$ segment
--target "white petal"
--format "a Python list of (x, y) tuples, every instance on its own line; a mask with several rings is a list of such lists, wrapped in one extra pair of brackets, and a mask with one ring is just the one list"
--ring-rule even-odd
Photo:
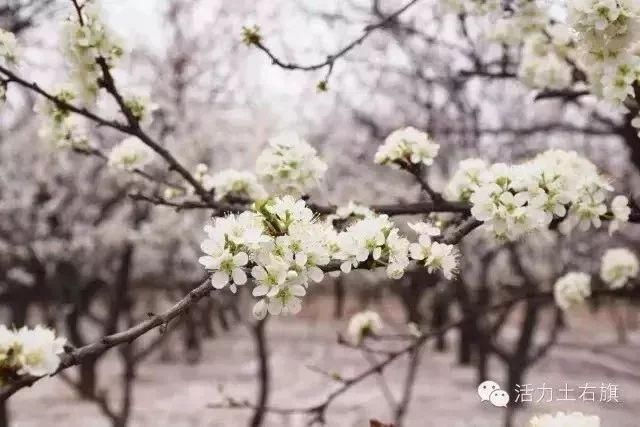
[(199, 258), (198, 262), (205, 267), (205, 268), (210, 270), (215, 268), (214, 266), (216, 263), (213, 257), (209, 256), (203, 256)]
[(347, 261), (345, 262), (343, 262), (340, 267), (341, 271), (345, 273), (349, 273), (351, 270), (351, 262)]
[(289, 302), (287, 306), (287, 308), (288, 312), (294, 315), (299, 313), (301, 310), (301, 302), (299, 298), (292, 298)]
[(245, 252), (241, 252), (237, 254), (236, 254), (233, 259), (234, 264), (238, 266), (243, 266), (247, 264), (248, 260), (248, 256)]
[(255, 304), (252, 311), (255, 318), (259, 320), (261, 320), (265, 318), (267, 313), (267, 305), (264, 299), (262, 299)]
[(292, 295), (297, 296), (302, 296), (306, 295), (306, 291), (304, 287), (300, 285), (293, 285), (295, 286), (291, 286), (290, 291)]
[(220, 271), (216, 271), (211, 277), (211, 282), (213, 287), (217, 289), (221, 289), (225, 287), (229, 280), (229, 276), (226, 272)]
[(237, 268), (232, 271), (232, 278), (234, 283), (240, 285), (241, 285), (245, 284), (247, 280), (247, 276), (245, 272), (241, 269)]
[(303, 266), (307, 263), (307, 258), (306, 254), (302, 253), (297, 253), (295, 256), (295, 260), (297, 265), (302, 267)]
[(262, 296), (266, 295), (269, 291), (269, 287), (265, 285), (259, 285), (255, 287), (252, 292), (253, 296), (259, 297)]
[(265, 269), (261, 266), (254, 266), (251, 271), (251, 275), (256, 279), (260, 281), (264, 281), (267, 277), (267, 273)]
[(269, 301), (268, 305), (268, 309), (269, 313), (273, 315), (277, 315), (281, 314), (283, 306), (281, 301), (276, 299), (273, 299)]
[(318, 283), (322, 281), (324, 276), (324, 275), (323, 271), (319, 268), (314, 266), (315, 267), (311, 267), (308, 271), (309, 276), (314, 282)]

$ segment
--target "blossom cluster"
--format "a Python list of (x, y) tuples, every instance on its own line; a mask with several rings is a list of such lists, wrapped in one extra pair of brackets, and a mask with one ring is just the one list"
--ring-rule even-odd
[(522, 49), (522, 58), (518, 70), (518, 78), (531, 88), (540, 89), (560, 89), (568, 87), (572, 83), (573, 71), (567, 57), (570, 51), (568, 45), (571, 41), (570, 36), (564, 37), (553, 37), (548, 34), (568, 34), (568, 29), (560, 24), (556, 24), (548, 28), (548, 33), (539, 32), (531, 34), (525, 39)]
[(256, 169), (260, 179), (272, 194), (300, 196), (305, 194), (316, 185), (323, 176), (327, 169), (326, 163), (319, 158), (315, 149), (299, 136), (293, 133), (285, 133), (269, 139), (268, 146), (257, 158)]
[(579, 272), (569, 272), (561, 277), (555, 282), (554, 289), (554, 298), (557, 305), (564, 310), (567, 310), (583, 304), (586, 299), (591, 295), (591, 278), (587, 273)]
[(101, 19), (99, 6), (94, 2), (86, 2), (77, 16), (75, 12), (68, 18), (63, 29), (63, 41), (65, 55), (71, 66), (72, 81), (79, 97), (86, 102), (92, 102), (96, 99), (100, 86), (99, 82), (101, 75), (100, 65), (97, 60), (103, 61), (107, 67), (112, 67), (122, 55), (123, 50), (115, 40), (114, 36), (104, 24)]
[(488, 169), (488, 165), (484, 160), (476, 158), (469, 158), (459, 162), (458, 168), (450, 179), (444, 190), (444, 197), (450, 200), (463, 201), (468, 202), (471, 196), (481, 185)]
[(579, 412), (567, 413), (559, 412), (555, 415), (549, 414), (538, 416), (534, 416), (529, 422), (528, 427), (600, 427), (600, 418), (596, 416), (586, 415)]
[[(348, 272), (355, 268), (385, 267), (387, 275), (394, 279), (401, 278), (410, 263), (409, 250), (411, 242), (401, 235), (398, 229), (386, 215), (370, 215), (357, 219), (341, 231), (336, 230), (329, 219), (321, 220), (306, 206), (304, 201), (287, 195), (253, 203), (253, 210), (216, 219), (204, 229), (209, 237), (202, 243), (201, 248), (205, 254), (199, 261), (211, 274), (211, 283), (217, 289), (229, 287), (232, 292), (237, 292), (237, 287), (246, 284), (250, 274), (254, 285), (252, 293), (258, 300), (253, 311), (256, 318), (262, 318), (268, 314), (296, 314), (301, 309), (301, 299), (306, 293), (310, 282), (319, 282), (323, 279), (325, 271), (337, 271)], [(448, 278), (455, 269), (455, 252), (452, 246), (421, 239), (419, 246), (412, 249), (412, 257), (427, 267), (429, 271), (442, 270)], [(422, 235), (435, 235), (436, 228), (420, 222), (413, 227)]]
[(264, 318), (268, 312), (273, 315), (284, 314), (296, 314), (301, 308), (301, 297), (305, 295), (309, 280), (320, 282), (325, 274), (321, 268), (329, 263), (331, 256), (329, 244), (330, 226), (320, 221), (314, 221), (314, 216), (303, 200), (297, 200), (288, 196), (254, 204), (255, 210), (216, 219), (213, 223), (205, 228), (209, 238), (202, 243), (202, 249), (206, 255), (200, 258), (200, 263), (212, 272), (211, 283), (217, 290), (229, 286), (233, 292), (247, 281), (248, 270), (256, 283), (251, 293), (259, 299), (252, 311), (257, 318)]
[(432, 240), (433, 237), (440, 235), (440, 229), (428, 223), (421, 222), (408, 225), (418, 234), (418, 242), (410, 244), (409, 248), (411, 258), (417, 260), (419, 264), (424, 265), (430, 273), (437, 270), (442, 270), (444, 277), (451, 280), (457, 269), (457, 262), (458, 252), (455, 246), (444, 243), (437, 242)]
[(348, 204), (344, 205), (338, 207), (334, 216), (329, 217), (334, 220), (338, 219), (342, 220), (346, 220), (350, 218), (361, 219), (375, 215), (375, 213), (369, 208), (365, 206), (349, 201)]
[(141, 168), (152, 160), (153, 151), (137, 137), (131, 136), (126, 138), (112, 148), (108, 155), (108, 162), (109, 166), (120, 169), (130, 171)]
[(609, 233), (611, 234), (619, 229), (621, 225), (629, 221), (629, 218), (631, 213), (631, 209), (629, 206), (629, 201), (627, 197), (622, 195), (618, 195), (612, 200), (610, 208), (612, 216), (609, 227)]
[(428, 134), (412, 127), (406, 127), (392, 132), (385, 140), (383, 145), (381, 145), (375, 155), (375, 163), (397, 167), (408, 167), (422, 164), (431, 165), (439, 150), (440, 146), (432, 140)]
[(607, 100), (615, 104), (620, 104), (629, 96), (634, 97), (633, 86), (640, 76), (640, 58), (634, 48), (640, 34), (640, 3), (633, 1), (603, 0), (569, 0), (568, 5), (568, 22), (578, 35), (579, 65), (586, 70), (593, 91)]
[(501, 9), (501, 0), (444, 0), (442, 3), (447, 11), (458, 13), (464, 13), (472, 15), (481, 15)]
[(259, 183), (255, 174), (247, 171), (240, 171), (233, 169), (225, 169), (212, 176), (206, 174), (203, 179), (203, 187), (208, 190), (215, 189), (215, 200), (221, 200), (226, 198), (244, 200), (259, 200), (267, 197), (267, 193), (263, 186)]
[(491, 15), (487, 38), (506, 45), (521, 47), (518, 77), (525, 84), (536, 89), (561, 89), (572, 85), (574, 78), (583, 79), (574, 73), (574, 69), (583, 72), (592, 92), (614, 105), (621, 106), (628, 97), (635, 97), (633, 86), (640, 78), (640, 60), (636, 42), (640, 35), (640, 2), (624, 0), (567, 0), (567, 22), (558, 22), (557, 17), (541, 6), (540, 2), (521, 0), (510, 2), (509, 13), (499, 7), (475, 7), (476, 1), (457, 2), (477, 11), (482, 15)]
[[(636, 255), (626, 248), (614, 248), (606, 251), (601, 260), (600, 273), (600, 277), (609, 289), (615, 290), (620, 289), (627, 285), (631, 279), (636, 278), (640, 270), (640, 263)], [(561, 277), (555, 282), (553, 291), (556, 304), (562, 309), (567, 310), (584, 303), (587, 298), (591, 296), (592, 291), (591, 278), (587, 273), (579, 272), (569, 272)]]
[[(529, 36), (533, 34), (538, 34), (544, 29), (547, 24), (548, 19), (545, 12), (537, 2), (519, 0), (512, 3), (515, 12), (507, 16), (502, 16), (493, 22), (489, 34), (489, 39), (508, 45), (515, 45), (521, 43)], [(491, 10), (486, 12), (492, 12)]]
[[(445, 196), (451, 200), (469, 200), (472, 205), (471, 213), (478, 220), (484, 222), (497, 238), (513, 240), (531, 231), (547, 228), (553, 220), (561, 221), (559, 227), (562, 232), (568, 233), (576, 227), (586, 231), (592, 226), (599, 228), (608, 210), (605, 200), (607, 195), (612, 189), (607, 180), (600, 174), (594, 164), (572, 151), (548, 150), (529, 161), (514, 165), (499, 163), (489, 166), (476, 159), (461, 162), (461, 166), (447, 186)], [(625, 220), (623, 200), (619, 199), (616, 203), (617, 215), (615, 219), (621, 222)]]
[(14, 34), (1, 28), (0, 29), (0, 59), (6, 64), (12, 64), (16, 63), (17, 59), (18, 51), (18, 47), (16, 38)]
[(601, 279), (612, 289), (619, 289), (625, 286), (631, 278), (637, 277), (639, 270), (639, 262), (637, 256), (632, 252), (625, 248), (614, 248), (606, 251), (602, 258), (601, 264), (600, 275)]
[[(44, 116), (44, 120), (38, 134), (43, 141), (46, 141), (56, 148), (63, 148), (84, 149), (89, 146), (88, 136), (82, 122), (77, 115), (73, 115), (70, 111), (60, 104), (50, 101), (43, 101), (35, 105), (35, 109)], [(69, 103), (75, 99), (74, 93), (67, 89), (63, 89), (54, 94), (55, 98), (60, 102)]]
[(370, 266), (386, 265), (388, 277), (396, 279), (401, 278), (409, 262), (408, 253), (409, 241), (399, 235), (399, 231), (387, 215), (373, 215), (356, 222), (351, 225), (337, 236), (337, 250), (333, 257), (341, 261), (340, 269), (345, 273), (351, 272), (352, 267), (357, 267), (368, 261)]
[(347, 331), (349, 337), (352, 343), (356, 344), (360, 344), (365, 337), (372, 335), (377, 335), (383, 327), (383, 323), (381, 318), (377, 312), (370, 310), (366, 310), (355, 314), (350, 318)]
[(0, 370), (2, 374), (0, 383), (4, 383), (16, 376), (25, 375), (41, 376), (54, 373), (58, 369), (60, 362), (60, 355), (64, 352), (65, 338), (56, 337), (52, 330), (39, 326), (33, 328), (23, 327), (16, 331), (8, 329), (5, 325), (0, 325)]

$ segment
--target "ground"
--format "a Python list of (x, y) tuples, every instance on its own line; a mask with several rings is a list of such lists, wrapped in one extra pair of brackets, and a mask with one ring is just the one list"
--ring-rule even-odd
[[(515, 426), (526, 426), (526, 421), (535, 413), (573, 410), (600, 415), (603, 420), (602, 427), (637, 427), (640, 413), (640, 333), (630, 333), (630, 342), (624, 345), (616, 344), (616, 337), (609, 327), (595, 334), (592, 326), (605, 322), (605, 313), (588, 319), (570, 319), (570, 329), (562, 333), (559, 344), (527, 375), (526, 382), (536, 389), (545, 386), (555, 389), (554, 403), (532, 403), (517, 415)], [(131, 427), (188, 427), (245, 426), (250, 414), (247, 410), (221, 410), (206, 407), (222, 398), (218, 387), (223, 386), (225, 394), (244, 399), (253, 399), (257, 366), (251, 339), (245, 328), (240, 325), (206, 345), (202, 361), (194, 366), (182, 362), (162, 363), (157, 356), (147, 361), (140, 370), (135, 392), (135, 406)], [(270, 405), (280, 407), (306, 406), (321, 401), (332, 386), (330, 380), (308, 367), (317, 367), (347, 376), (365, 369), (367, 363), (360, 352), (338, 346), (335, 331), (344, 330), (346, 322), (319, 321), (308, 318), (281, 318), (269, 322), (268, 329), (274, 384)], [(476, 393), (475, 373), (473, 368), (456, 366), (454, 353), (436, 353), (431, 349), (423, 352), (415, 393), (405, 426), (501, 427), (504, 409), (481, 402)], [(109, 425), (92, 403), (81, 403), (62, 381), (53, 377), (21, 391), (10, 402), (16, 427), (33, 427), (45, 425), (62, 425), (66, 427), (100, 427)], [(390, 413), (375, 378), (371, 377), (330, 406), (328, 426), (366, 426), (369, 418), (390, 420)], [(558, 390), (566, 385), (577, 393), (587, 383), (597, 386), (594, 401), (557, 401), (562, 397)], [(405, 367), (403, 359), (384, 371), (393, 391), (398, 394)], [(268, 426), (291, 427), (304, 425), (306, 420), (300, 416), (270, 416)], [(599, 402), (601, 383), (616, 385), (620, 402)], [(492, 370), (496, 382), (503, 382), (504, 374), (496, 363)], [(102, 370), (112, 369), (115, 360), (106, 358)], [(113, 384), (117, 377), (103, 379)]]

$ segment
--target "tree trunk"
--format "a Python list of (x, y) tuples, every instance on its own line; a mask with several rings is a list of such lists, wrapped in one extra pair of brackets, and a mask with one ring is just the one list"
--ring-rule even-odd
[[(435, 331), (445, 326), (449, 319), (449, 299), (447, 295), (444, 291), (436, 290), (436, 294), (434, 296), (433, 307), (432, 326)], [(435, 350), (441, 352), (447, 351), (447, 346), (446, 333), (441, 333), (436, 336), (435, 346)]]
[(395, 421), (394, 426), (401, 427), (405, 416), (408, 410), (416, 380), (418, 368), (420, 360), (420, 347), (417, 347), (409, 353), (409, 358), (405, 380), (401, 399), (396, 408), (395, 415)]
[(468, 365), (472, 362), (473, 348), (473, 341), (475, 333), (474, 321), (469, 318), (473, 310), (469, 296), (469, 292), (465, 284), (462, 280), (458, 279), (453, 284), (455, 291), (456, 298), (458, 299), (460, 309), (465, 316), (465, 320), (460, 324), (459, 331), (458, 351), (457, 354), (458, 363), (462, 365)]
[(270, 376), (269, 359), (265, 329), (268, 316), (264, 319), (259, 321), (253, 326), (252, 331), (256, 346), (256, 355), (258, 359), (259, 367), (259, 371), (258, 376), (259, 380), (258, 389), (258, 395), (254, 412), (250, 423), (250, 427), (259, 427), (263, 425), (266, 413), (266, 409), (270, 390)]
[(624, 121), (618, 132), (624, 141), (629, 150), (630, 155), (630, 159), (637, 171), (640, 171), (640, 138), (638, 135), (638, 130), (631, 125), (631, 121), (636, 117), (636, 112), (629, 112), (624, 116)]
[[(516, 389), (523, 384), (523, 376), (530, 363), (529, 355), (533, 340), (537, 323), (540, 306), (537, 302), (530, 300), (526, 303), (525, 315), (521, 325), (520, 334), (515, 351), (509, 362), (508, 371), (508, 387), (507, 391), (511, 396), (515, 396)], [(522, 401), (516, 401), (514, 397), (511, 402), (511, 406), (515, 408), (522, 405)]]
[(0, 427), (9, 427), (10, 425), (10, 417), (8, 405), (8, 403), (5, 399), (5, 401), (0, 402)]
[(340, 319), (344, 316), (345, 306), (345, 290), (344, 283), (341, 276), (336, 278), (334, 282), (334, 294), (335, 298), (334, 313), (334, 319)]
[[(489, 357), (489, 350), (486, 341), (477, 335), (476, 346), (477, 357), (476, 361), (477, 373), (477, 383), (479, 384), (489, 379), (488, 367)], [(491, 298), (491, 291), (489, 287), (484, 284), (478, 289), (477, 300), (477, 309), (480, 312), (484, 312), (488, 306)], [(476, 327), (480, 328), (478, 334), (484, 333), (482, 325)]]
[(77, 390), (81, 398), (86, 399), (91, 399), (96, 396), (97, 384), (97, 360), (93, 359), (91, 360), (87, 360), (78, 366), (78, 372), (79, 376), (78, 383), (78, 388)]

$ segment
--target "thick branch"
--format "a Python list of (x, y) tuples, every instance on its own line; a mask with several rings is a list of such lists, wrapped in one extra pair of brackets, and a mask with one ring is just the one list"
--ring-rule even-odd
[[(130, 343), (151, 330), (161, 326), (166, 325), (172, 320), (180, 316), (193, 305), (203, 298), (207, 296), (213, 289), (208, 279), (194, 289), (163, 314), (152, 317), (126, 330), (110, 335), (104, 337), (99, 341), (73, 350), (62, 356), (62, 360), (58, 369), (54, 375), (70, 367), (81, 364), (85, 360), (97, 357), (113, 347), (124, 344)], [(44, 377), (40, 376), (25, 376), (17, 381), (9, 384), (0, 390), (0, 401), (4, 401), (19, 390), (25, 387), (30, 386)]]

